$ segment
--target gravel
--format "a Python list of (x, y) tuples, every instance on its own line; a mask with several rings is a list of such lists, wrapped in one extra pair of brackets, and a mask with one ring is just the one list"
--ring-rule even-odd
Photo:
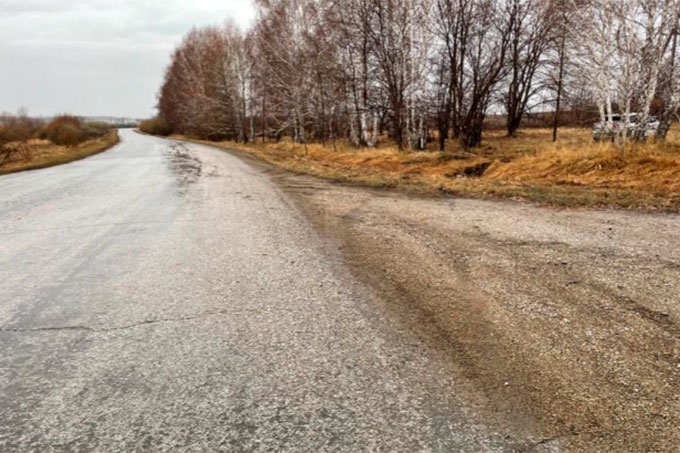
[(544, 446), (556, 441), (566, 450), (596, 452), (674, 452), (680, 444), (680, 231), (680, 216), (619, 211), (555, 210), (520, 202), (499, 202), (445, 197), (429, 198), (332, 184), (306, 177), (308, 187), (303, 191), (295, 188), (304, 176), (282, 176), (281, 183), (324, 236), (341, 247), (345, 261), (355, 276), (380, 294), (378, 302), (386, 318), (423, 342), (447, 364), (459, 387), (468, 388), (457, 396), (487, 415), (485, 419), (516, 433), (531, 425)]

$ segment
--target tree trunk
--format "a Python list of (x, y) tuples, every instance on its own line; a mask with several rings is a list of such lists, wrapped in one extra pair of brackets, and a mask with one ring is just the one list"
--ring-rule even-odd
[(556, 105), (553, 120), (552, 142), (556, 142), (558, 133), (559, 121), (559, 117), (561, 109), (561, 105), (563, 86), (563, 81), (565, 61), (565, 52), (566, 34), (564, 30), (563, 30), (561, 38), (559, 57), (559, 68), (557, 88)]
[[(678, 86), (672, 87), (671, 86), (672, 92), (671, 99), (667, 100), (663, 113), (659, 121), (659, 126), (657, 129), (655, 137), (655, 141), (659, 142), (663, 142), (665, 141), (673, 119), (674, 110), (677, 106), (678, 90)], [(669, 79), (672, 83), (680, 84), (680, 82), (674, 82), (676, 75), (674, 70), (675, 70), (677, 50), (677, 41), (680, 25), (680, 13), (679, 11), (676, 21), (673, 37), (671, 52), (671, 73)]]
[(519, 113), (511, 115), (508, 115), (507, 124), (507, 132), (509, 137), (514, 137), (521, 124), (521, 115)]
[(447, 115), (440, 115), (438, 119), (438, 131), (439, 151), (445, 151), (446, 140), (448, 139), (449, 127), (449, 123)]
[(262, 102), (262, 143), (264, 144), (266, 141), (266, 103), (265, 98), (263, 95)]
[(462, 146), (466, 149), (478, 147), (480, 146), (482, 141), (483, 125), (483, 117), (481, 120), (477, 118), (472, 120), (461, 128), (460, 141)]

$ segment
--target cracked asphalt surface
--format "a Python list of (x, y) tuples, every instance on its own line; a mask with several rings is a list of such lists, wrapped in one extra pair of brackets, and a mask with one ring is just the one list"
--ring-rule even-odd
[(0, 177), (0, 452), (272, 451), (331, 452), (557, 451), (559, 445), (535, 436), (531, 418), (523, 418), (524, 429), (509, 431), (486, 420), (481, 409), (456, 397), (465, 387), (446, 365), (448, 359), (389, 316), (374, 291), (346, 268), (336, 242), (322, 238), (292, 201), (273, 181), (269, 172), (215, 149), (121, 131), (122, 143), (108, 152), (69, 165)]

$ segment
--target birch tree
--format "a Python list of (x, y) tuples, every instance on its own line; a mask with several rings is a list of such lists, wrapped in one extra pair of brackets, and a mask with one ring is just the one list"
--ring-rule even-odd
[(347, 102), (348, 120), (350, 132), (350, 139), (355, 146), (375, 146), (378, 136), (378, 111), (375, 93), (379, 88), (377, 85), (371, 28), (372, 24), (374, 4), (373, 0), (353, 0), (341, 1), (337, 0), (333, 2), (330, 8), (329, 21), (328, 25), (333, 28), (337, 44), (339, 63), (339, 68), (342, 73), (343, 86)]
[(660, 79), (661, 91), (661, 95), (664, 101), (664, 109), (659, 121), (659, 126), (655, 138), (658, 141), (665, 141), (673, 118), (677, 113), (680, 106), (680, 64), (678, 61), (678, 34), (680, 34), (680, 1), (671, 2), (671, 20), (674, 22), (671, 24), (669, 50), (665, 62)]
[(343, 137), (356, 146), (375, 146), (385, 130), (400, 149), (422, 149), (436, 127), (441, 151), (452, 136), (465, 148), (480, 146), (487, 112), (506, 110), (508, 136), (516, 133), (526, 113), (537, 103), (556, 105), (553, 117), (554, 139), (565, 92), (577, 92), (579, 99), (588, 104), (592, 96), (602, 121), (612, 125), (613, 114), (639, 112), (641, 127), (629, 130), (625, 120), (620, 140), (645, 138), (652, 103), (663, 99), (664, 111), (656, 138), (664, 140), (671, 120), (680, 105), (680, 70), (677, 66), (678, 0), (424, 0), (256, 0), (258, 19), (247, 34), (232, 24), (191, 30), (175, 50), (159, 95), (159, 112), (174, 131), (206, 137), (248, 141), (254, 139), (257, 120), (263, 137), (288, 135), (299, 144)]
[[(580, 53), (579, 57), (580, 67), (579, 73), (583, 81), (595, 87), (597, 104), (602, 122), (611, 128), (615, 102), (625, 119), (617, 136), (624, 144), (630, 135), (639, 140), (645, 139), (645, 129), (649, 119), (651, 105), (656, 95), (662, 64), (672, 43), (677, 21), (678, 0), (593, 0), (577, 8), (580, 27), (573, 30), (579, 37)], [(629, 130), (627, 117), (634, 111), (639, 112), (639, 128)]]
[(312, 88), (313, 74), (312, 69), (314, 56), (309, 45), (310, 31), (318, 19), (318, 4), (312, 0), (257, 0), (260, 7), (260, 17), (257, 26), (261, 32), (256, 35), (256, 44), (259, 48), (259, 60), (255, 62), (262, 67), (261, 71), (267, 74), (270, 106), (280, 118), (286, 117), (278, 132), (289, 128), (295, 141), (301, 143), (306, 142), (306, 123), (310, 116), (308, 90)]
[(428, 3), (422, 0), (394, 0), (390, 1), (372, 0), (371, 40), (379, 70), (379, 80), (388, 96), (392, 129), (392, 137), (400, 148), (422, 148), (424, 144), (424, 118), (426, 107), (422, 105), (426, 80), (425, 69), (428, 62), (428, 40), (426, 26), (428, 15)]

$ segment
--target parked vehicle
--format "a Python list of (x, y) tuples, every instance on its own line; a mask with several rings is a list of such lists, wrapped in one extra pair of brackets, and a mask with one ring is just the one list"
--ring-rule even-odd
[(645, 138), (654, 136), (659, 126), (659, 122), (656, 118), (649, 116), (645, 124), (641, 124), (641, 116), (637, 113), (631, 113), (627, 115), (615, 114), (611, 116), (611, 121), (607, 120), (603, 122), (601, 121), (593, 125), (592, 136), (595, 141), (613, 141), (616, 137), (620, 136), (625, 128), (630, 136), (635, 135), (637, 131), (644, 130), (644, 134)]

